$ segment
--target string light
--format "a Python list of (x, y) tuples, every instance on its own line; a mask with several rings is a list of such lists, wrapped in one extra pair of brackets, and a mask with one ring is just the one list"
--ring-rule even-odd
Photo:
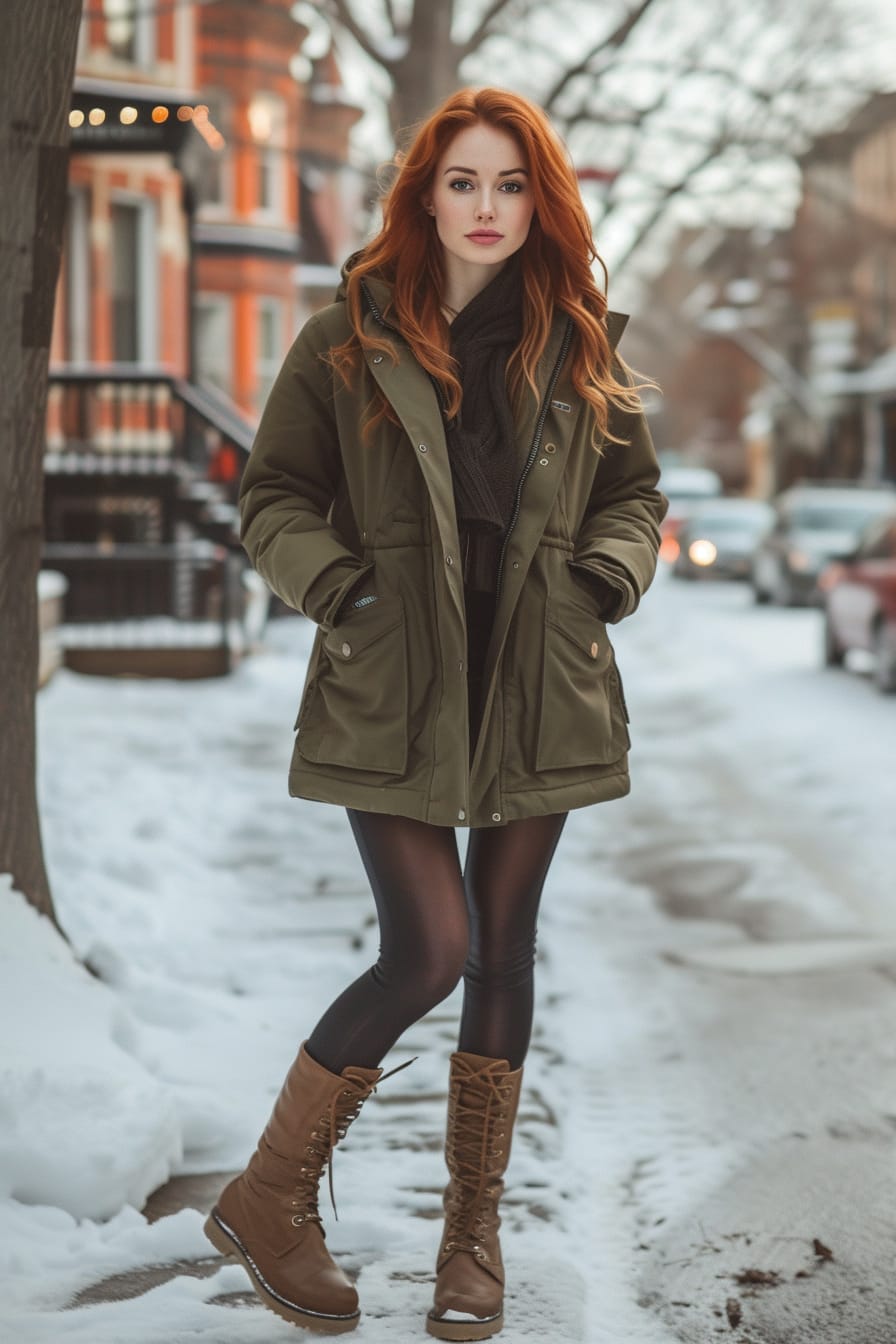
[[(211, 120), (209, 107), (205, 104), (199, 104), (194, 107), (183, 105), (177, 108), (176, 116), (181, 123), (191, 122), (203, 139), (214, 151), (219, 152), (224, 148), (227, 142), (224, 136)], [(119, 110), (119, 121), (124, 125), (129, 126), (135, 124), (141, 117), (141, 111), (135, 106), (127, 105)], [(162, 125), (169, 120), (169, 108), (157, 104), (149, 114), (155, 125)], [(101, 126), (105, 120), (106, 112), (100, 108), (93, 108), (89, 113), (87, 119), (91, 126)], [(75, 108), (69, 114), (69, 124), (74, 130), (83, 126), (85, 119), (84, 111)]]

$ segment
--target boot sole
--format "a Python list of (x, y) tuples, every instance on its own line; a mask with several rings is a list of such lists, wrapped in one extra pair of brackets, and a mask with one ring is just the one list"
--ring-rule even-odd
[(426, 1329), (429, 1334), (437, 1338), (450, 1341), (476, 1341), (486, 1339), (502, 1330), (504, 1323), (503, 1311), (490, 1320), (471, 1321), (457, 1321), (440, 1319), (428, 1313), (426, 1320)]
[(235, 1234), (218, 1218), (213, 1210), (204, 1224), (204, 1232), (210, 1242), (223, 1256), (236, 1259), (242, 1264), (249, 1276), (254, 1290), (264, 1305), (284, 1320), (298, 1327), (324, 1334), (335, 1334), (347, 1332), (356, 1328), (360, 1319), (360, 1311), (344, 1315), (333, 1316), (304, 1309), (279, 1296), (262, 1278), (247, 1251)]

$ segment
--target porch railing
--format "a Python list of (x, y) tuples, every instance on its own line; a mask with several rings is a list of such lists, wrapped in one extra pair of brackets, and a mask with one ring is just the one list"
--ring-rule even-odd
[(201, 388), (162, 369), (110, 364), (57, 366), (50, 369), (46, 435), (48, 470), (72, 463), (90, 471), (115, 468), (152, 470), (166, 461), (186, 462), (201, 477), (220, 485), (223, 494), (233, 502), (254, 435), (253, 427), (229, 398), (214, 390)]

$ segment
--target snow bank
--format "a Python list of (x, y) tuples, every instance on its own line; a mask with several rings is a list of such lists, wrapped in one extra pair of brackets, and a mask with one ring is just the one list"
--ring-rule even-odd
[(140, 1207), (152, 1190), (165, 1181), (181, 1154), (181, 1132), (173, 1094), (157, 1082), (133, 1056), (136, 1028), (118, 998), (79, 964), (50, 921), (37, 913), (4, 875), (0, 877), (0, 1014), (5, 1027), (0, 1043), (0, 1198), (11, 1197), (24, 1203), (54, 1205), (76, 1217), (107, 1218), (128, 1203)]

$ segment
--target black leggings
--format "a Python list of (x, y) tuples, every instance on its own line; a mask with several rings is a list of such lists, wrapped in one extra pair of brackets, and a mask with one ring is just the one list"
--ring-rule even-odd
[(406, 1029), (451, 994), (463, 975), (464, 993), (458, 1049), (507, 1060), (512, 1070), (523, 1064), (531, 1036), (537, 915), (541, 892), (567, 813), (525, 818), (494, 827), (471, 828), (463, 873), (454, 829), (404, 817), (346, 809), (373, 892), (379, 918), (380, 948), (378, 961), (346, 989), (325, 1012), (308, 1038), (306, 1050), (323, 1066), (338, 1074), (347, 1064), (376, 1067)]

